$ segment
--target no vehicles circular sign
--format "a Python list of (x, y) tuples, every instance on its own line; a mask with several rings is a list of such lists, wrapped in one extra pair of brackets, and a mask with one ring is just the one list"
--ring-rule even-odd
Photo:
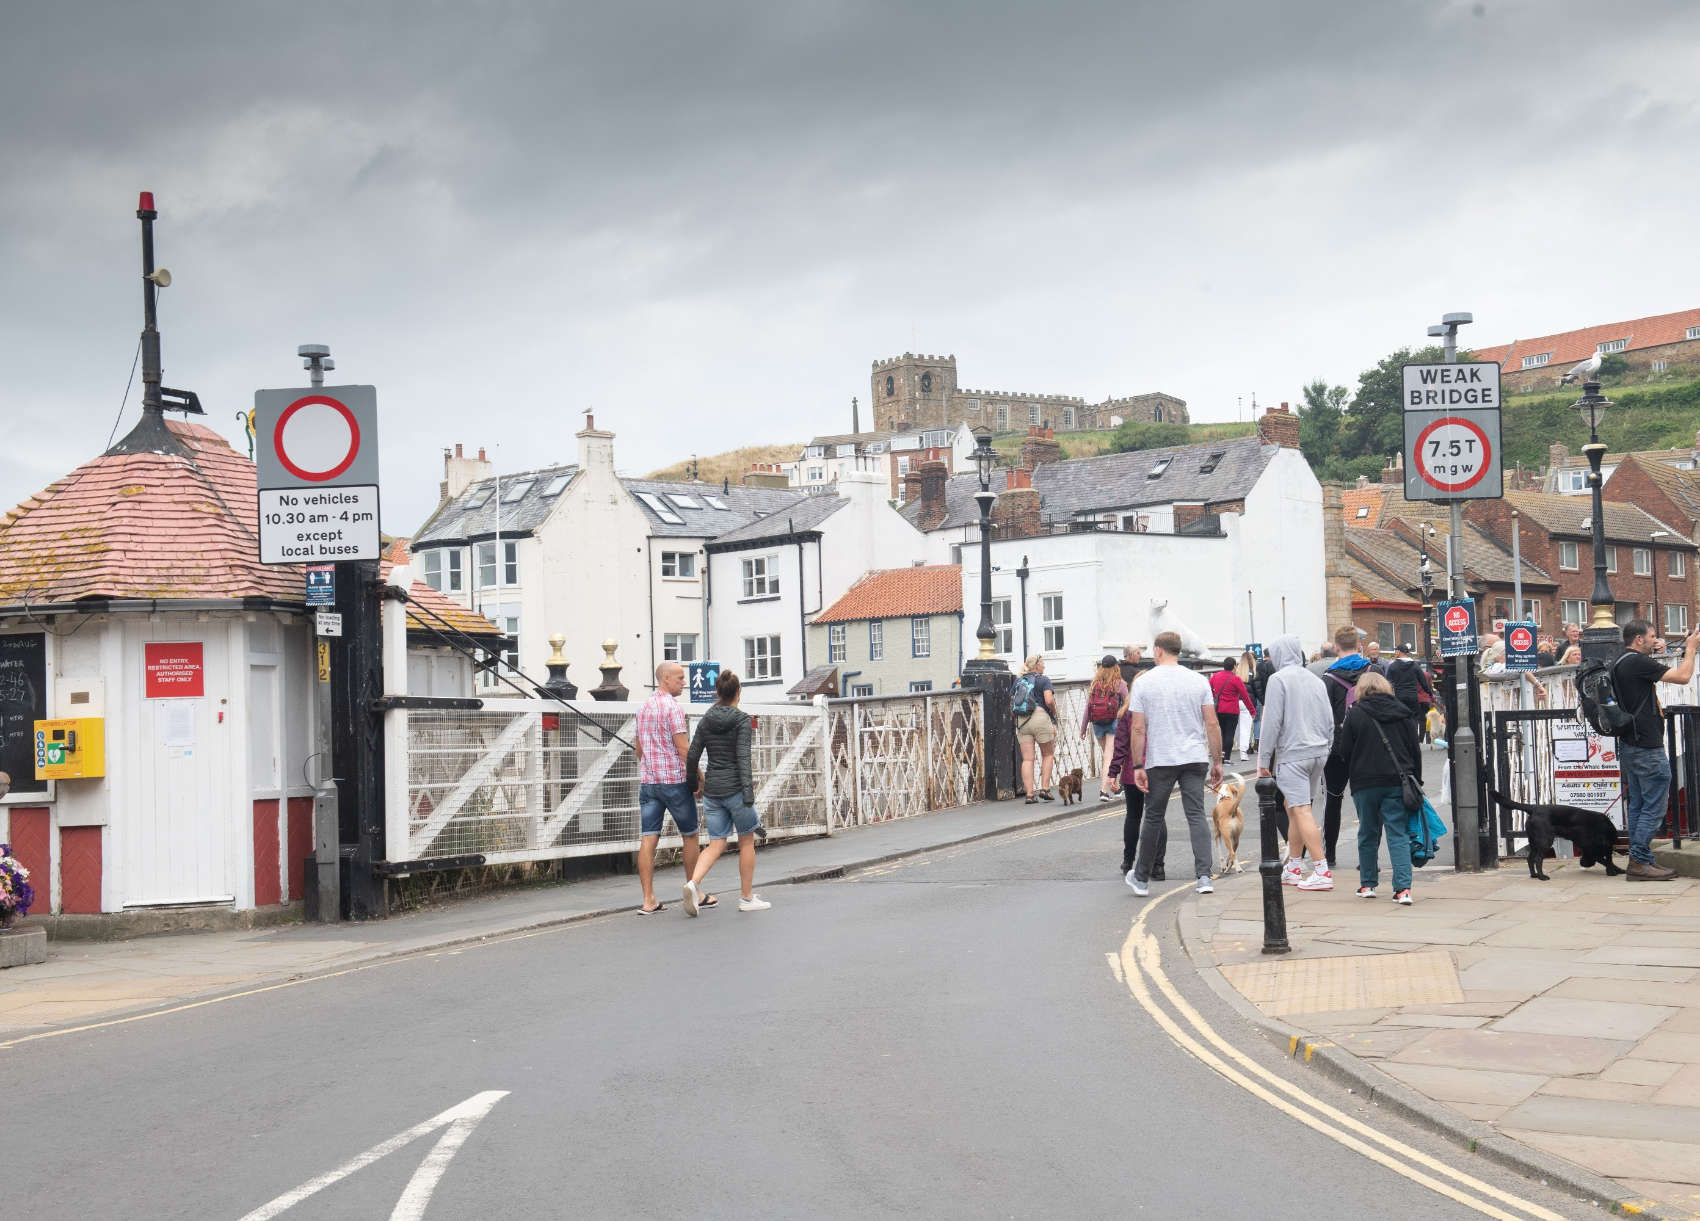
[(353, 412), (339, 399), (323, 394), (308, 394), (292, 402), (279, 414), (273, 430), (272, 441), (279, 463), (291, 474), (300, 479), (315, 483), (330, 482), (348, 471), (361, 449), (361, 429)]
[(1419, 475), (1427, 483), (1443, 493), (1453, 494), (1469, 490), (1483, 479), (1493, 458), (1492, 445), (1484, 429), (1474, 422), (1462, 417), (1444, 416), (1428, 424), (1418, 435)]
[(1467, 610), (1461, 606), (1454, 606), (1445, 613), (1444, 622), (1447, 630), (1454, 633), (1461, 633), (1466, 631), (1470, 624), (1470, 616)]

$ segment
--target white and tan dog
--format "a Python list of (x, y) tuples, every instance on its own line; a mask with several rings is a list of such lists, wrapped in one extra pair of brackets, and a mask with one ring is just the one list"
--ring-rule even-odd
[(1215, 791), (1218, 796), (1211, 815), (1215, 841), (1222, 846), (1226, 857), (1218, 877), (1230, 872), (1243, 872), (1243, 864), (1237, 860), (1237, 850), (1243, 830), (1243, 817), (1240, 810), (1240, 805), (1245, 789), (1245, 780), (1241, 775), (1227, 774)]

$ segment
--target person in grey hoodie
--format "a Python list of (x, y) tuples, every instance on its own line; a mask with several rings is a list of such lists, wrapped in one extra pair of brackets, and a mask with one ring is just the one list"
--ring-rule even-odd
[[(1274, 640), (1269, 653), (1276, 670), (1267, 680), (1258, 757), (1260, 778), (1273, 776), (1289, 813), (1288, 856), (1282, 870), (1282, 883), (1306, 890), (1330, 890), (1333, 886), (1331, 870), (1312, 811), (1315, 804), (1325, 800), (1325, 765), (1334, 741), (1334, 716), (1325, 681), (1305, 667), (1303, 648), (1297, 635), (1285, 635)], [(1307, 850), (1314, 865), (1310, 876), (1303, 876), (1300, 855)]]
[[(737, 708), (742, 684), (733, 671), (722, 670), (716, 683), (717, 702), (700, 721), (688, 752), (686, 784), (702, 799), (710, 842), (700, 855), (695, 869), (683, 888), (683, 904), (688, 915), (696, 916), (702, 903), (700, 885), (714, 862), (723, 853), (726, 839), (736, 827), (739, 841), (740, 912), (767, 910), (772, 905), (753, 892), (757, 819), (751, 762), (751, 725), (749, 716)], [(704, 750), (708, 753), (706, 772), (701, 767)]]

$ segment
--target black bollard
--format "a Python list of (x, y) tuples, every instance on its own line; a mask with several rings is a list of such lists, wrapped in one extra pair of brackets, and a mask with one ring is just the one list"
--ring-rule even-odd
[(1264, 939), (1262, 954), (1284, 954), (1292, 951), (1287, 937), (1281, 876), (1282, 864), (1277, 832), (1280, 813), (1277, 807), (1277, 786), (1273, 778), (1265, 777), (1255, 781), (1258, 796), (1261, 861), (1259, 871), (1262, 878)]

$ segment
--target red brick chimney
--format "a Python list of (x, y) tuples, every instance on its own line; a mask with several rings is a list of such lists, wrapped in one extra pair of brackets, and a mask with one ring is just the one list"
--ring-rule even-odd
[(1402, 486), (1404, 482), (1404, 473), (1402, 465), (1402, 453), (1380, 472), (1380, 482), (1384, 485)]
[(1051, 429), (1031, 426), (1027, 437), (1023, 439), (1020, 452), (1019, 465), (1030, 472), (1041, 464), (1059, 461), (1061, 457), (1061, 448), (1059, 443), (1055, 441)]
[(1288, 404), (1284, 401), (1279, 408), (1269, 408), (1264, 416), (1257, 421), (1258, 434), (1263, 443), (1298, 449), (1300, 445), (1300, 430), (1299, 417), (1288, 409)]
[(1026, 537), (1038, 534), (1041, 528), (1041, 497), (1039, 491), (1028, 486), (1010, 488), (999, 495), (991, 515), (994, 537), (1002, 539)]
[(946, 515), (946, 489), (949, 476), (948, 466), (941, 461), (934, 460), (921, 463), (918, 472), (911, 473), (910, 479), (918, 478), (920, 486), (919, 494), (921, 509), (916, 522), (917, 527), (924, 532), (933, 530), (944, 522)]

